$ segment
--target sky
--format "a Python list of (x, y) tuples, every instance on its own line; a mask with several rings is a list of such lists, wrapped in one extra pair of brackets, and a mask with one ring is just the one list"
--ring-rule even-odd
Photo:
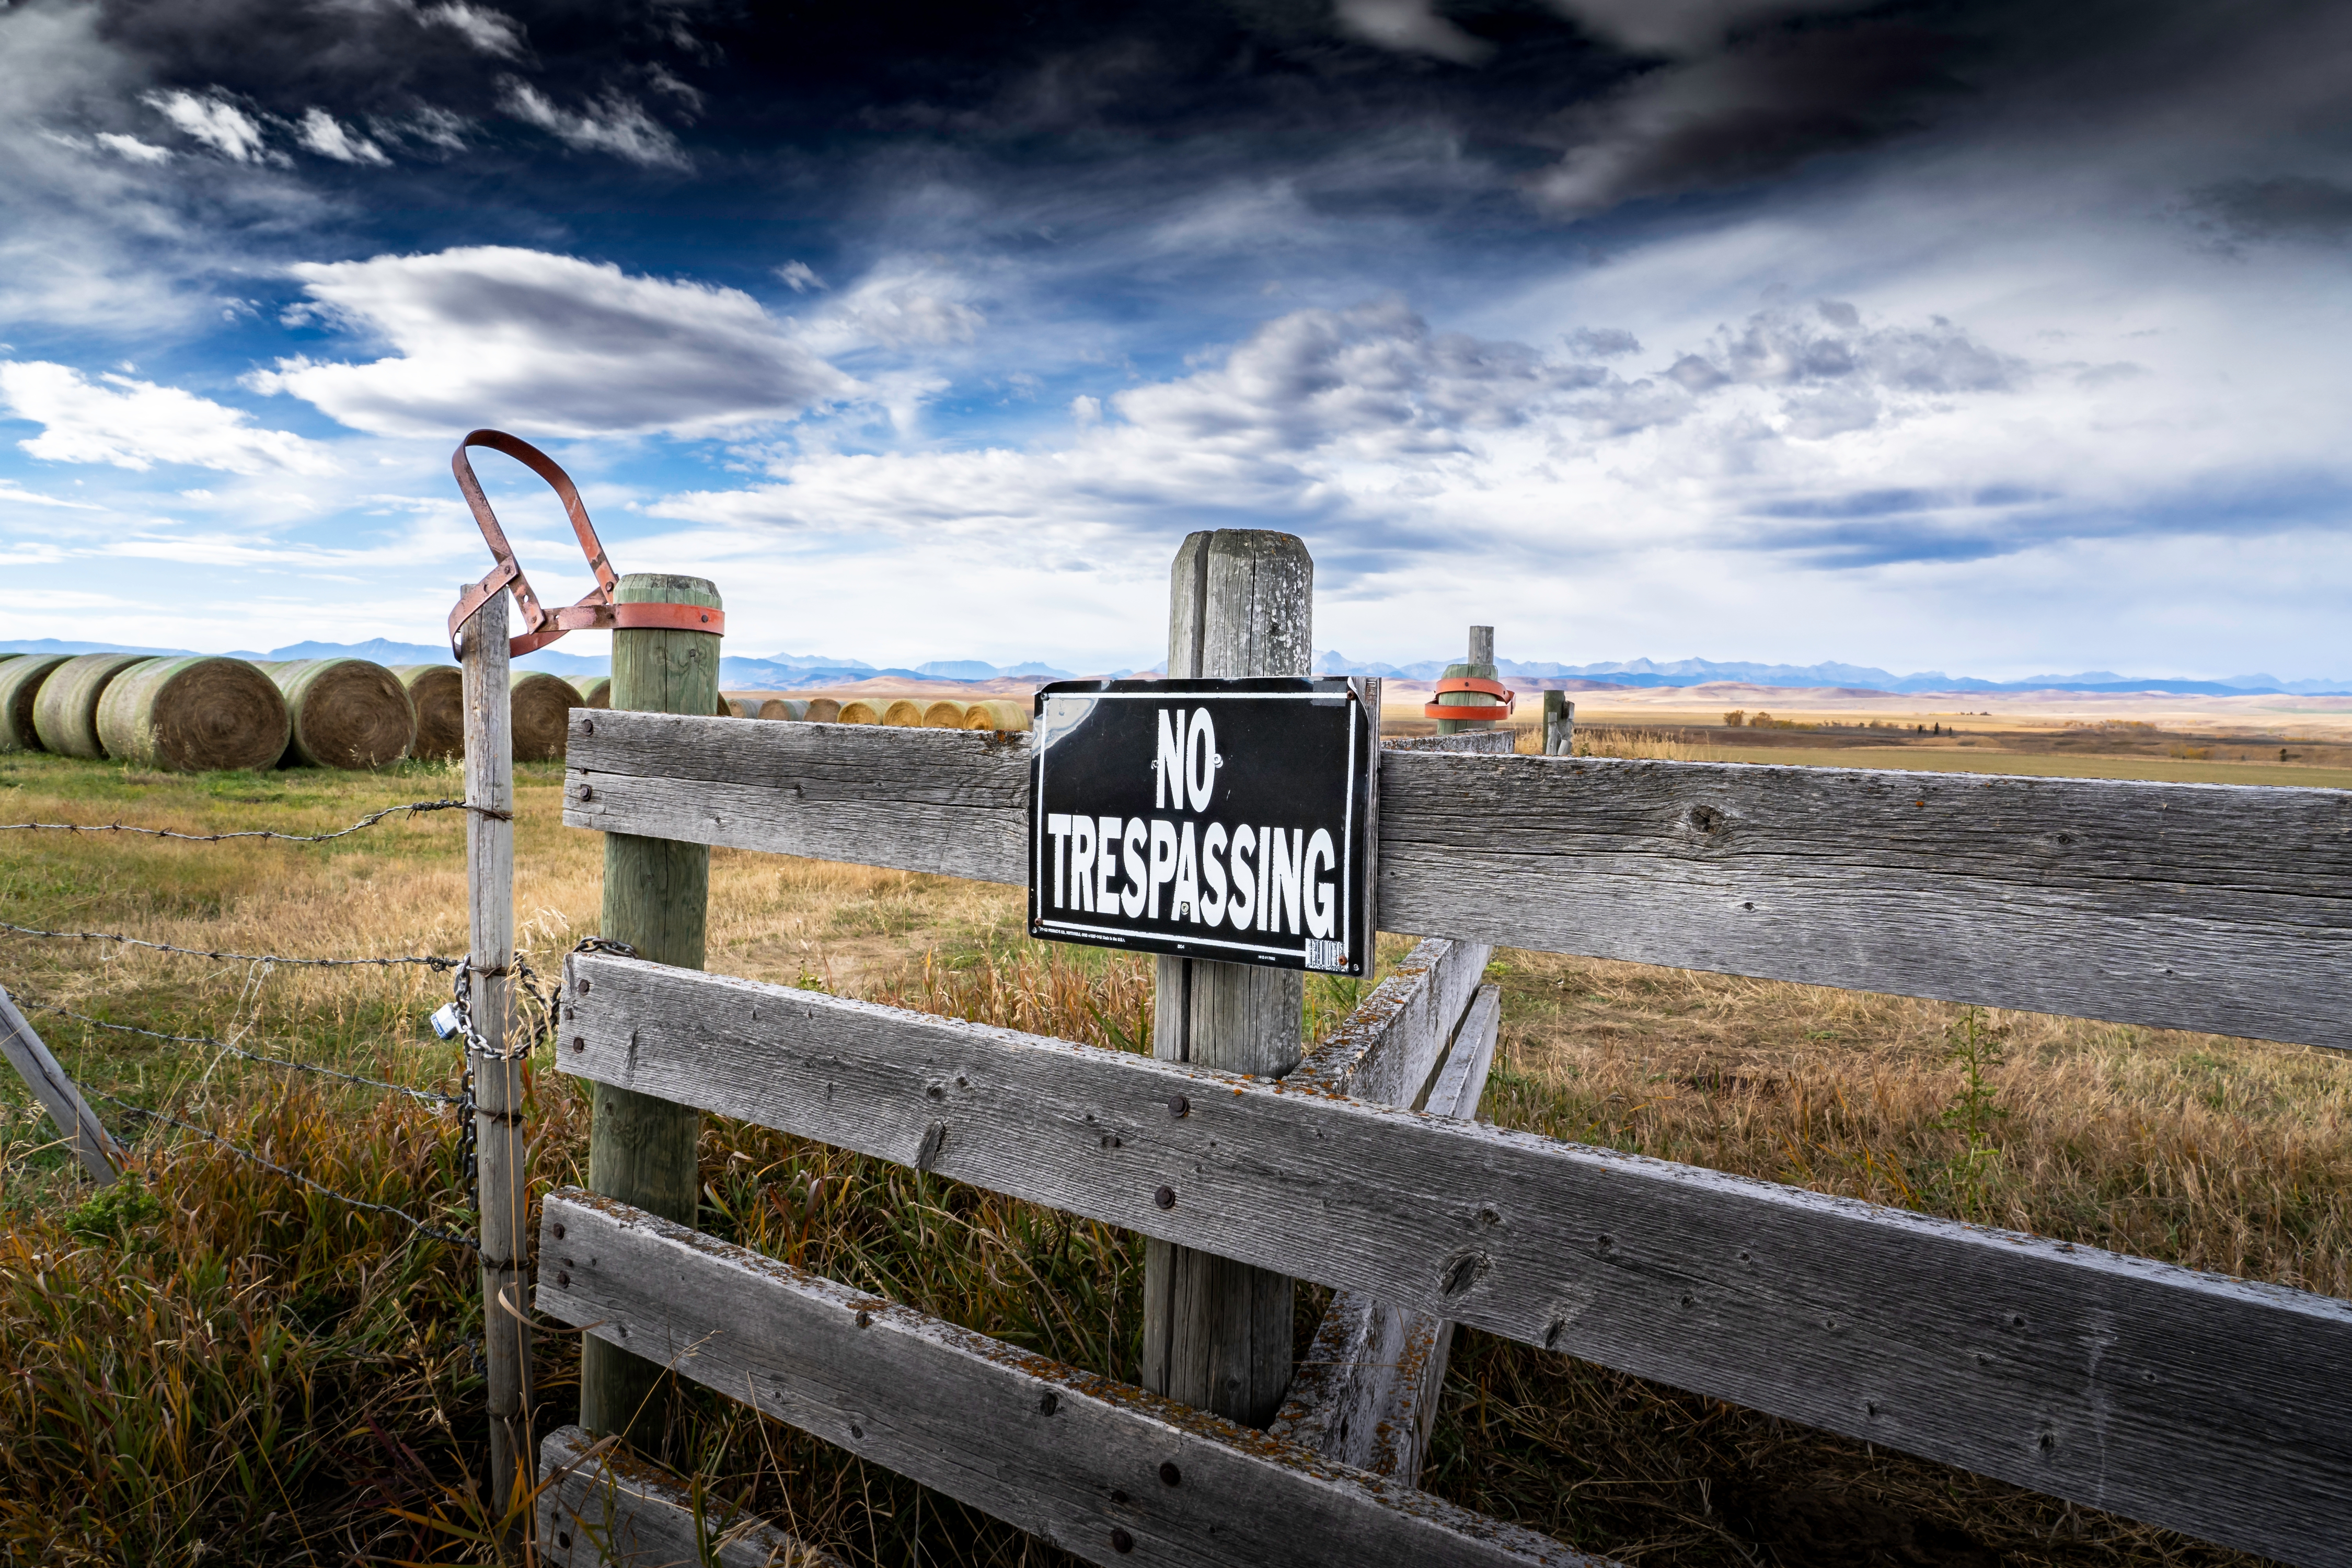
[[(1447, 655), (1480, 622), (1507, 658), (1830, 660), (2003, 679), (2094, 668), (2182, 677), (2352, 678), (2341, 627), (2352, 569), (2352, 7), (2327, 4), (1975, 0), (1165, 0), (1160, 4), (485, 4), (460, 0), (0, 0), (0, 636), (215, 649), (438, 636), (457, 586), (490, 565), (447, 467), (463, 432), (492, 426), (541, 444), (573, 474), (619, 568), (706, 575), (727, 600), (730, 654), (1136, 667), (1163, 655), (1168, 564), (1193, 529), (1259, 526), (1299, 534), (1317, 561), (1316, 647), (1392, 663)], [(551, 495), (506, 458), (477, 462), (541, 596), (573, 599), (589, 579)]]

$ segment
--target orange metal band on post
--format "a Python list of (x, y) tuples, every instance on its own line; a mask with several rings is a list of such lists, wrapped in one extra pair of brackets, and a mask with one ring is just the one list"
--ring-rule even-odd
[(1424, 706), (1424, 715), (1429, 718), (1459, 721), (1499, 720), (1509, 717), (1516, 709), (1516, 694), (1498, 682), (1473, 677), (1449, 677), (1440, 680), (1434, 689), (1433, 698), (1453, 692), (1468, 692), (1491, 696), (1503, 700), (1497, 703), (1465, 705), (1444, 705), (1434, 700)]
[[(522, 633), (510, 640), (509, 658), (546, 647), (570, 631), (641, 628), (699, 630), (724, 636), (725, 612), (705, 606), (668, 603), (615, 604), (612, 595), (618, 582), (573, 482), (559, 464), (531, 445), (502, 431), (478, 428), (466, 436), (452, 457), (452, 471), (493, 555), (495, 569), (466, 592), (449, 617), (448, 627), (454, 653), (460, 629), (486, 600), (500, 591), (512, 591), (522, 613)], [(521, 569), (470, 464), (466, 450), (476, 446), (500, 451), (524, 464), (551, 486), (562, 502), (597, 584), (591, 593), (571, 606), (552, 611), (541, 604)]]

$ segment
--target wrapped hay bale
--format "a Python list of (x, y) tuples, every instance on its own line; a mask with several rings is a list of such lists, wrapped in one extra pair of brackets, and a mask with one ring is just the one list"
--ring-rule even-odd
[(932, 728), (959, 729), (964, 727), (966, 704), (955, 700), (942, 700), (929, 703), (923, 710), (922, 726)]
[(102, 652), (68, 659), (44, 680), (34, 706), (34, 725), (42, 748), (61, 755), (97, 760), (107, 754), (97, 730), (97, 708), (107, 688), (123, 673), (150, 660), (150, 656)]
[(883, 707), (881, 723), (896, 727), (923, 727), (926, 705), (915, 700), (902, 698), (891, 700)]
[(1009, 700), (986, 700), (969, 704), (962, 727), (967, 729), (1016, 731), (1026, 731), (1032, 728), (1033, 711), (1030, 704)]
[(417, 715), (404, 686), (391, 669), (371, 661), (340, 657), (261, 666), (284, 694), (291, 719), (289, 742), (280, 765), (373, 770), (396, 762), (407, 754), (416, 737)]
[(564, 756), (571, 708), (585, 705), (576, 689), (563, 679), (543, 671), (526, 671), (514, 674), (510, 689), (512, 756), (515, 762), (540, 762), (559, 760)]
[(612, 681), (609, 676), (572, 677), (570, 682), (580, 694), (582, 700), (579, 705), (596, 710), (609, 710)]
[(808, 700), (805, 705), (804, 720), (813, 722), (841, 722), (842, 703), (834, 699), (819, 697)]
[(740, 706), (721, 694), (717, 700), (714, 716), (730, 718), (743, 716)]
[(854, 699), (839, 704), (838, 722), (856, 724), (877, 724), (881, 721), (882, 710), (872, 700)]
[(771, 721), (805, 721), (810, 704), (803, 700), (770, 699), (762, 702), (758, 713), (760, 719)]
[(107, 756), (149, 768), (183, 773), (260, 769), (274, 765), (286, 750), (291, 723), (284, 697), (269, 677), (247, 661), (215, 655), (155, 658), (121, 673), (106, 687), (95, 712), (95, 731)]
[(68, 661), (68, 655), (39, 655), (16, 658), (0, 668), (0, 752), (41, 750), (34, 721), (34, 710), (39, 691), (48, 676)]
[(462, 671), (457, 667), (446, 665), (414, 665), (391, 668), (409, 696), (416, 716), (416, 735), (409, 755), (425, 760), (456, 760), (462, 757), (464, 723)]

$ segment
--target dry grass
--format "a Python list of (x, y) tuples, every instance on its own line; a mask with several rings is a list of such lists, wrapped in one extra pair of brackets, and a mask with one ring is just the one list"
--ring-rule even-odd
[[(0, 1103), (0, 1563), (484, 1560), (478, 1288), (462, 1255), (300, 1191), (198, 1139), (137, 1129), (142, 1182), (92, 1202), (13, 1081)], [(2342, 1294), (2352, 1294), (2352, 1062), (2288, 1047), (2013, 1015), (1989, 1017), (2000, 1048), (1973, 1100), (1948, 1052), (1957, 1011), (1935, 1004), (1515, 952), (1501, 959), (1507, 1024), (1486, 1114), (1517, 1126)], [(1469, 1332), (1462, 1336), (1426, 1485), (1465, 1502), (1642, 1563), (2223, 1562), (2225, 1552)], [(1085, 1366), (1133, 1375), (1141, 1248), (1125, 1233), (714, 1117), (702, 1143), (706, 1229)], [(1013, 889), (724, 851), (713, 857), (710, 967), (1132, 1049), (1150, 1037), (1149, 962), (1026, 942)], [(123, 931), (192, 945), (299, 953), (457, 952), (464, 942), (459, 836), (451, 816), (394, 825), (320, 849), (19, 835), (0, 838), (0, 899), (18, 923)], [(0, 936), (0, 984), (113, 1019), (302, 1055), (418, 1084), (450, 1086), (456, 1060), (420, 1024), (446, 983), (416, 971), (307, 973)], [(218, 1130), (336, 1185), (465, 1230), (453, 1121), (426, 1108), (45, 1019), (44, 1032), (79, 1079)], [(689, 1389), (674, 1397), (666, 1458), (860, 1563), (1060, 1562), (1015, 1532), (728, 1403)], [(338, 826), (380, 805), (455, 791), (444, 772), (169, 779), (41, 757), (0, 761), (0, 816), (195, 826)], [(600, 843), (560, 827), (552, 769), (520, 780), (519, 894), (526, 949), (542, 974), (596, 921)], [(550, 1183), (578, 1180), (585, 1157), (581, 1097), (552, 1073), (531, 1086), (537, 1170)], [(576, 1393), (576, 1336), (548, 1331), (537, 1370), (550, 1425), (568, 1418)], [(1344, 1014), (1360, 988), (1319, 978), (1310, 993), (1310, 1034)], [(1671, 737), (1586, 732), (1615, 755), (1676, 755)]]

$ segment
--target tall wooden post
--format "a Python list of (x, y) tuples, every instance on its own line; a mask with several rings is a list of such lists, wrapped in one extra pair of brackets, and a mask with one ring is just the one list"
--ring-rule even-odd
[[(1263, 1427), (1276, 1415), (1292, 1374), (1292, 1281), (1284, 1276), (1153, 1239), (1147, 1248), (1142, 1385), (1245, 1425)], [(1303, 676), (1310, 673), (1313, 563), (1301, 540), (1263, 530), (1192, 533), (1181, 547), (1171, 573), (1169, 677)], [(1304, 979), (1300, 972), (1164, 956), (1157, 960), (1154, 1055), (1266, 1078), (1286, 1075), (1300, 1061)]]
[[(1498, 679), (1494, 658), (1494, 635), (1492, 626), (1470, 626), (1466, 662), (1451, 665), (1444, 671), (1444, 678), (1463, 677), (1493, 680)], [(1438, 733), (1444, 734), (1490, 731), (1494, 726), (1494, 720), (1439, 720), (1437, 724)], [(1438, 706), (1478, 706), (1490, 704), (1496, 700), (1475, 692), (1448, 692), (1439, 694), (1435, 700)]]
[[(513, 787), (508, 597), (495, 594), (460, 629), (466, 797), (470, 809), (466, 815), (470, 934), (467, 963), (472, 1032), (466, 1043), (473, 1085), (481, 1273), (491, 1451), (489, 1514), (500, 1518), (513, 1500), (519, 1465), (528, 1479), (530, 1349), (527, 1258), (530, 1226), (521, 1061), (505, 1059), (510, 1037), (513, 911)], [(516, 1515), (518, 1531), (529, 1521), (526, 1510)]]
[[(632, 946), (645, 960), (699, 970), (705, 958), (709, 856), (708, 847), (620, 834), (607, 834), (600, 935)], [(617, 1087), (596, 1085), (592, 1117), (589, 1187), (689, 1226), (698, 1217), (697, 1148), (700, 1117), (694, 1110)], [(614, 632), (611, 709), (710, 717), (717, 707), (720, 637), (707, 632), (669, 629), (624, 629)], [(636, 1448), (651, 1450), (663, 1429), (664, 1375), (660, 1365), (590, 1336), (583, 1344), (581, 1424), (593, 1435), (624, 1435)], [(702, 578), (636, 573), (621, 578), (614, 596), (619, 603), (678, 603), (724, 607), (715, 585)]]

